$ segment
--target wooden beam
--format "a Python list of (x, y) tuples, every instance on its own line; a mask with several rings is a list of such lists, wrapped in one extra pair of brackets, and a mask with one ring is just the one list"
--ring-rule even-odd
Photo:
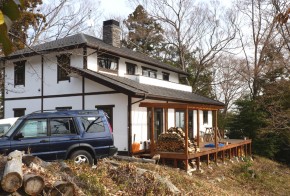
[(199, 110), (197, 110), (197, 146), (200, 147), (200, 121), (199, 114)]
[(219, 148), (218, 144), (217, 135), (217, 111), (212, 111), (214, 114), (214, 136), (215, 148)]
[(185, 151), (186, 157), (188, 160), (188, 108), (186, 108), (185, 113)]
[(169, 130), (168, 129), (168, 108), (165, 108), (165, 131)]
[(154, 130), (154, 107), (152, 107), (151, 110), (151, 120), (150, 135), (150, 140), (151, 144), (150, 149), (151, 155), (154, 155), (155, 153), (155, 145)]
[(145, 102), (141, 102), (139, 105), (139, 107), (146, 107), (150, 108), (151, 107), (160, 108), (164, 108), (181, 109), (187, 109), (185, 108), (192, 109), (209, 110), (216, 110), (224, 108), (224, 106), (214, 105), (201, 104), (195, 103), (197, 104), (191, 103), (186, 104), (182, 103), (159, 103)]
[(200, 157), (197, 157), (196, 160), (197, 170), (200, 170)]

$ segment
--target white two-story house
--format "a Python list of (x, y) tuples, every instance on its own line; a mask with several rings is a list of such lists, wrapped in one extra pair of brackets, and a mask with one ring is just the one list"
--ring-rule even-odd
[[(112, 20), (104, 21), (103, 32), (103, 40), (84, 34), (78, 34), (17, 51), (7, 57), (2, 57), (0, 63), (5, 67), (4, 118), (21, 116), (36, 111), (59, 109), (102, 109), (108, 113), (109, 119), (114, 131), (115, 144), (121, 152), (130, 153), (132, 142), (143, 142), (149, 140), (157, 140), (159, 134), (173, 126), (185, 128), (185, 122), (188, 122), (188, 136), (193, 138), (207, 127), (213, 127), (214, 112), (223, 107), (223, 103), (192, 93), (192, 87), (178, 83), (181, 77), (187, 77), (187, 73), (183, 71), (142, 54), (125, 48), (120, 47), (120, 35), (119, 22)], [(184, 115), (187, 110), (188, 115)], [(145, 147), (141, 145), (140, 149)]]

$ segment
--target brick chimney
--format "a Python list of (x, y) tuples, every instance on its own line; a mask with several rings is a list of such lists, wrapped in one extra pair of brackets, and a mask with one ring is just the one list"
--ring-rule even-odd
[(119, 24), (119, 22), (115, 20), (108, 20), (103, 22), (103, 41), (106, 43), (116, 47), (120, 47), (121, 45), (120, 36), (121, 30)]

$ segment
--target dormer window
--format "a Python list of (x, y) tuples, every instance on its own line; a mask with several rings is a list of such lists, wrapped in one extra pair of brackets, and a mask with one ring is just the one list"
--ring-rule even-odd
[(136, 71), (136, 67), (137, 65), (136, 64), (128, 63), (126, 61), (126, 66), (127, 74), (130, 75), (135, 75)]
[(162, 79), (166, 81), (169, 81), (169, 73), (163, 72), (162, 73)]
[(14, 85), (25, 85), (25, 62), (27, 61), (19, 61), (14, 63), (15, 65), (14, 70), (15, 68), (14, 73)]
[(157, 78), (157, 70), (152, 69), (144, 67), (142, 67), (142, 75), (147, 77), (156, 78)]
[(70, 78), (68, 74), (69, 74), (70, 62), (70, 54), (62, 54), (57, 56), (57, 82), (62, 81), (69, 80), (70, 82)]
[(101, 55), (103, 56), (99, 56), (98, 59), (99, 70), (107, 70), (107, 71), (109, 70), (115, 72), (117, 72), (118, 68), (118, 58), (112, 56), (106, 55)]

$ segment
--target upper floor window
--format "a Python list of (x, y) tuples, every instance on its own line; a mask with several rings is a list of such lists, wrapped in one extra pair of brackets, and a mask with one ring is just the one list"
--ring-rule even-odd
[(104, 69), (108, 70), (117, 71), (118, 69), (118, 58), (106, 55), (103, 55), (98, 57), (98, 64), (100, 69)]
[(27, 61), (20, 61), (13, 63), (15, 64), (14, 77), (14, 85), (25, 85), (25, 62)]
[(169, 73), (163, 72), (162, 73), (162, 79), (166, 81), (169, 81)]
[(208, 111), (203, 111), (203, 124), (208, 124)]
[(128, 76), (129, 75), (135, 75), (136, 71), (136, 64), (128, 63), (126, 63), (126, 68)]
[(68, 74), (69, 74), (70, 60), (70, 55), (68, 54), (64, 54), (57, 56), (57, 79), (58, 83), (60, 81), (70, 80), (70, 78)]
[(157, 70), (155, 70), (148, 68), (142, 67), (142, 75), (147, 77), (156, 78), (157, 78)]

